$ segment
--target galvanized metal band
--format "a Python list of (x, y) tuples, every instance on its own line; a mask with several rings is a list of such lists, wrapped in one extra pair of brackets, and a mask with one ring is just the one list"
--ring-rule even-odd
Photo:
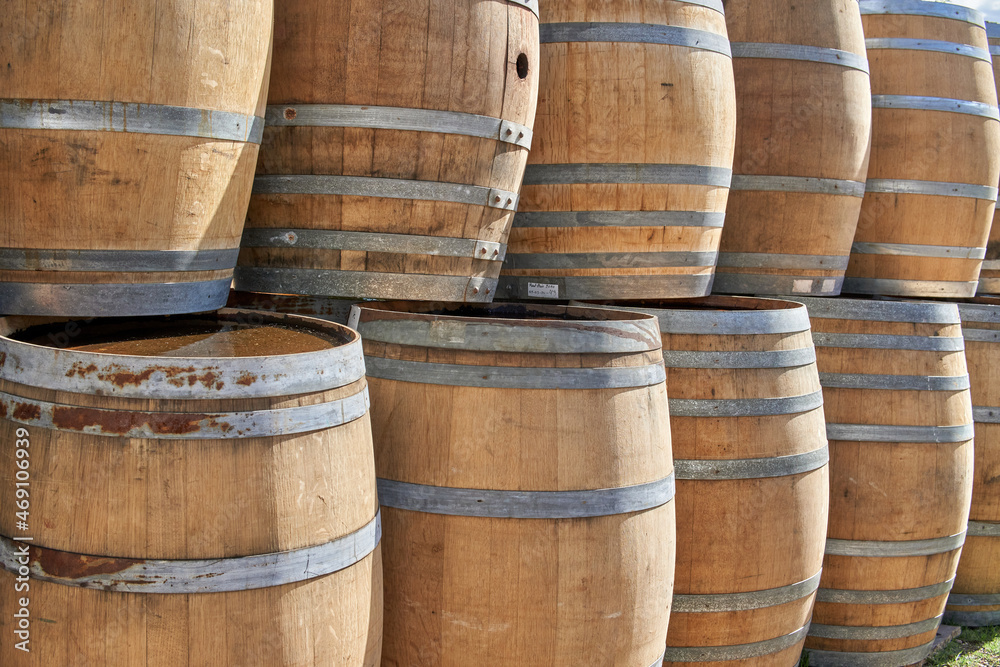
[(1000, 260), (984, 260), (982, 267), (983, 270), (1000, 270)]
[(933, 647), (933, 641), (925, 645), (913, 648), (889, 651), (863, 652), (847, 652), (806, 649), (810, 667), (843, 667), (847, 665), (854, 667), (898, 667), (920, 663), (929, 655)]
[(315, 269), (257, 267), (237, 266), (234, 273), (235, 289), (245, 291), (312, 295), (351, 298), (428, 300), (463, 302), (491, 302), (496, 291), (498, 280), (478, 277), (425, 274), (413, 274)]
[(851, 252), (855, 254), (869, 254), (902, 256), (967, 259), (984, 259), (987, 248), (946, 246), (914, 244), (888, 243), (874, 243), (856, 242), (852, 244)]
[(221, 440), (279, 436), (323, 430), (351, 422), (364, 416), (370, 405), (367, 386), (358, 393), (342, 399), (313, 405), (244, 412), (210, 413), (143, 411), (98, 408), (47, 402), (0, 392), (0, 404), (7, 419), (13, 422), (51, 430), (121, 438), (167, 440)]
[(892, 590), (851, 590), (820, 588), (817, 593), (816, 602), (865, 605), (900, 604), (916, 602), (934, 598), (947, 594), (952, 588), (955, 579), (954, 577), (943, 582), (915, 588)]
[(426, 384), (491, 388), (556, 389), (605, 389), (643, 387), (655, 385), (665, 382), (665, 370), (662, 364), (628, 367), (578, 368), (522, 367), (480, 366), (421, 362), (366, 356), (367, 376), (371, 378)]
[(726, 35), (697, 29), (660, 24), (596, 22), (565, 22), (563, 23), (542, 23), (539, 27), (540, 43), (581, 43), (585, 42), (630, 43), (677, 46), (712, 52), (731, 57), (730, 43)]
[(110, 101), (0, 99), (0, 129), (55, 130), (115, 132), (197, 137), (260, 144), (265, 119), (251, 114), (167, 105), (130, 103)]
[(973, 418), (975, 423), (982, 423), (993, 424), (1000, 423), (1000, 408), (985, 406), (973, 406)]
[(950, 552), (961, 547), (965, 540), (966, 534), (964, 531), (955, 535), (938, 538), (919, 540), (887, 541), (873, 541), (847, 540), (827, 538), (825, 553), (827, 555), (861, 557), (908, 557), (932, 555)]
[(367, 232), (277, 228), (248, 228), (244, 230), (241, 247), (295, 248), (349, 250), (356, 251), (474, 258), (485, 261), (503, 261), (506, 253), (506, 244), (475, 239)]
[(869, 73), (868, 61), (866, 56), (844, 50), (795, 44), (742, 42), (732, 42), (731, 46), (733, 58), (752, 58), (775, 59), (801, 61), (837, 65)]
[(712, 613), (757, 610), (805, 599), (817, 591), (822, 573), (818, 571), (815, 575), (803, 581), (791, 585), (758, 591), (695, 595), (674, 593), (671, 613)]
[(850, 259), (849, 255), (839, 255), (835, 256), (769, 253), (729, 252), (720, 252), (718, 258), (717, 267), (797, 269), (846, 270)]
[(424, 485), (380, 478), (377, 479), (379, 500), (383, 507), (426, 513), (485, 518), (541, 519), (570, 519), (617, 515), (645, 511), (659, 507), (673, 500), (675, 491), (674, 475), (672, 473), (664, 479), (632, 486), (591, 490), (541, 491), (473, 489)]
[(791, 476), (818, 470), (829, 462), (829, 448), (824, 444), (823, 448), (800, 454), (763, 458), (716, 460), (694, 460), (674, 459), (677, 480), (719, 481), (726, 480), (759, 479)]
[[(391, 344), (472, 351), (563, 354), (629, 353), (660, 350), (661, 341), (655, 319), (619, 320), (570, 320), (555, 322), (545, 320), (545, 312), (539, 312), (536, 320), (504, 319), (500, 321), (486, 321), (460, 317), (433, 319), (382, 319), (358, 321), (355, 328), (365, 341)], [(504, 318), (502, 304), (495, 304), (498, 318)]]
[[(236, 399), (293, 395), (323, 391), (345, 386), (364, 378), (365, 370), (360, 337), (353, 334), (349, 338), (344, 327), (328, 323), (310, 321), (308, 326), (321, 334), (327, 333), (335, 339), (347, 339), (345, 344), (313, 352), (246, 357), (159, 357), (108, 354), (50, 347), (20, 342), (7, 337), (15, 331), (12, 319), (0, 319), (0, 379), (34, 387), (82, 394), (136, 398), (179, 399), (183, 400)], [(215, 315), (224, 321), (237, 321), (247, 316), (263, 317), (260, 311), (221, 309)], [(302, 326), (304, 321), (296, 316), (268, 313), (265, 322)], [(81, 331), (86, 329), (86, 322), (80, 324)]]
[(672, 251), (664, 252), (623, 252), (601, 253), (512, 253), (506, 256), (504, 268), (508, 270), (529, 270), (533, 269), (552, 270), (575, 269), (616, 268), (651, 268), (692, 266), (697, 267), (715, 267), (718, 252)]
[(499, 189), (460, 183), (354, 176), (297, 174), (293, 175), (257, 175), (254, 180), (253, 193), (258, 195), (289, 194), (355, 196), (398, 199), (408, 199), (445, 202), (483, 206), (505, 210), (516, 210), (519, 194)]
[[(691, 274), (631, 276), (581, 276), (565, 277), (543, 276), (500, 276), (497, 288), (498, 298), (509, 299), (530, 299), (541, 298), (586, 300), (599, 299), (628, 299), (696, 297), (707, 296), (711, 293), (713, 273), (693, 273)], [(531, 284), (537, 284), (551, 289), (553, 296), (539, 295)]]
[(854, 278), (847, 277), (844, 282), (843, 291), (847, 293), (881, 295), (891, 295), (922, 298), (928, 297), (941, 298), (970, 298), (974, 296), (978, 286), (978, 281), (961, 282), (957, 281), (938, 281)]
[(980, 116), (994, 120), (1000, 120), (1000, 109), (993, 105), (982, 102), (976, 102), (969, 100), (958, 100), (947, 97), (929, 97), (922, 95), (872, 95), (872, 109), (914, 109), (922, 111), (944, 111), (965, 114), (969, 116)]
[(963, 336), (966, 341), (977, 342), (985, 342), (989, 343), (994, 342), (1000, 342), (1000, 330), (992, 330), (967, 328), (963, 326)]
[[(1000, 593), (986, 594), (960, 594), (952, 592), (949, 596), (948, 601), (948, 606), (985, 606), (1000, 605)], [(1000, 612), (999, 608), (996, 612)]]
[(988, 48), (988, 51), (990, 55), (992, 61), (992, 56), (1000, 55), (1000, 45), (994, 45), (990, 44)]
[(724, 13), (724, 6), (722, 0), (675, 0), (681, 3), (702, 6), (711, 9), (720, 13)]
[(533, 211), (529, 212), (521, 211), (514, 215), (512, 226), (516, 228), (563, 227), (583, 228), (592, 227), (695, 227), (722, 228), (724, 224), (725, 212), (679, 211)]
[(985, 27), (988, 38), (1000, 38), (1000, 23), (985, 21)]
[(954, 376), (897, 375), (885, 374), (865, 374), (819, 373), (821, 385), (825, 388), (896, 390), (933, 391), (956, 391), (967, 390), (971, 387), (968, 375)]
[(1000, 522), (986, 522), (969, 520), (967, 534), (971, 536), (982, 537), (1000, 537)]
[(677, 647), (668, 646), (665, 655), (665, 662), (707, 662), (744, 660), (774, 654), (794, 646), (805, 639), (809, 628), (808, 624), (802, 628), (784, 636), (757, 642), (737, 645), (721, 646)]
[[(980, 277), (977, 290), (977, 295), (1000, 295), (1000, 277), (985, 277), (983, 273), (989, 269), (983, 267)], [(1000, 270), (1000, 269), (990, 269), (988, 270)]]
[[(958, 305), (964, 329), (966, 322), (980, 322), (1000, 324), (1000, 305), (971, 304), (967, 303), (960, 303)], [(984, 267), (988, 263), (984, 261)]]
[(225, 278), (219, 280), (161, 283), (54, 283), (0, 282), (0, 313), (45, 316), (89, 317), (94, 316), (124, 316), (135, 317), (211, 311), (224, 307), (232, 280)]
[(732, 169), (697, 165), (642, 163), (566, 163), (562, 164), (530, 164), (526, 167), (523, 185), (597, 184), (668, 184), (719, 187), (728, 188), (732, 177)]
[(491, 139), (530, 149), (532, 129), (522, 124), (499, 118), (468, 113), (440, 110), (397, 107), (320, 104), (267, 105), (265, 117), (266, 127), (346, 127), (441, 133)]
[(671, 398), (668, 400), (671, 417), (739, 417), (784, 415), (804, 412), (822, 407), (823, 403), (822, 390), (798, 396), (775, 398), (725, 399), (681, 399)]
[[(665, 657), (665, 651), (649, 666), (652, 667), (661, 667)], [(691, 3), (694, 4), (701, 4), (699, 3)], [(680, 1), (686, 1), (682, 0)]]
[[(26, 566), (32, 579), (76, 587), (113, 592), (148, 594), (194, 594), (228, 592), (274, 587), (308, 580), (343, 570), (361, 561), (374, 551), (381, 539), (380, 511), (371, 521), (356, 531), (325, 544), (281, 552), (240, 557), (191, 560), (171, 560), (137, 559), (82, 555), (39, 547), (0, 536), (0, 567), (17, 575), (21, 566)], [(66, 575), (54, 570), (53, 564), (68, 563)], [(88, 564), (99, 563), (101, 568), (87, 568)], [(78, 575), (89, 570), (100, 573)]]
[(101, 271), (128, 273), (142, 272), (231, 270), (236, 264), (240, 248), (184, 251), (180, 250), (124, 250), (0, 248), (0, 270), (61, 271), (78, 271), (82, 272)]
[(845, 424), (827, 423), (827, 436), (830, 441), (874, 442), (881, 443), (959, 443), (972, 440), (974, 436), (974, 424), (968, 424), (953, 426), (923, 426), (864, 424)]
[(538, 19), (539, 15), (539, 9), (538, 0), (506, 0), (514, 4), (519, 5), (529, 9)]
[(902, 38), (866, 38), (866, 47), (869, 51), (887, 49), (925, 51), (945, 53), (969, 57), (985, 61), (992, 62), (989, 50), (967, 44), (938, 40)]
[(861, 198), (865, 195), (865, 182), (840, 179), (766, 175), (754, 175), (734, 174), (730, 188), (735, 191), (762, 191), (839, 195)]
[(958, 324), (961, 322), (956, 304), (927, 302), (911, 302), (892, 300), (842, 299), (829, 299), (797, 297), (793, 301), (801, 302), (808, 307), (810, 319), (841, 319), (866, 321), (947, 324)]
[(861, 15), (877, 15), (881, 14), (921, 16), (959, 20), (985, 27), (985, 18), (981, 12), (966, 6), (942, 2), (929, 2), (925, 0), (860, 0), (859, 3)]
[(973, 184), (899, 179), (869, 179), (866, 183), (866, 192), (875, 193), (909, 194), (956, 197), (981, 199), (989, 201), (996, 201), (998, 188)]
[(815, 350), (813, 347), (788, 350), (749, 351), (709, 351), (663, 350), (664, 363), (669, 368), (709, 368), (732, 369), (789, 368), (804, 366), (816, 362)]
[(994, 611), (966, 612), (954, 611), (946, 610), (943, 616), (943, 623), (964, 627), (976, 627), (995, 626), (1000, 625), (1000, 610)]
[(843, 274), (832, 276), (810, 275), (774, 275), (750, 273), (735, 271), (717, 271), (713, 290), (717, 293), (746, 294), (785, 296), (797, 299), (800, 294), (810, 294), (835, 296), (840, 294), (844, 279)]
[(813, 331), (812, 335), (815, 347), (911, 350), (952, 352), (964, 350), (964, 339), (960, 337), (918, 336), (910, 336), (883, 334), (853, 334), (818, 332)]
[(689, 310), (680, 306), (675, 309), (627, 308), (632, 311), (651, 314), (658, 318), (661, 332), (665, 334), (681, 334), (729, 335), (740, 336), (799, 333), (809, 331), (810, 327), (809, 316), (805, 308), (783, 308), (779, 307), (769, 310), (716, 310), (708, 309)]
[(812, 623), (809, 633), (809, 637), (850, 640), (881, 640), (905, 638), (936, 631), (941, 622), (941, 615), (933, 618), (913, 623), (889, 626), (855, 626), (829, 625)]

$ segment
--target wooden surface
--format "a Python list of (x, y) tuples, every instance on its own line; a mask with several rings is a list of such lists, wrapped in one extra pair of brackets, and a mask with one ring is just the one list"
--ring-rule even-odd
[[(830, 445), (831, 501), (828, 540), (896, 542), (942, 538), (965, 531), (972, 488), (973, 441), (958, 442), (897, 442), (837, 440), (832, 424), (857, 424), (947, 426), (972, 424), (969, 390), (919, 391), (880, 389), (823, 388)], [(955, 575), (960, 549), (923, 556), (896, 557), (825, 555), (820, 591), (813, 617), (813, 634), (819, 625), (870, 628), (908, 624), (932, 619), (943, 613), (947, 592), (914, 602), (881, 604), (822, 602), (824, 591), (898, 591), (946, 582)], [(967, 370), (964, 352), (876, 349), (861, 344), (838, 347), (816, 347), (819, 373), (949, 377), (966, 375)], [(961, 336), (960, 325), (907, 322), (904, 316), (895, 321), (867, 321), (850, 318), (820, 318), (812, 315), (813, 337), (825, 332), (947, 338)], [(932, 630), (891, 639), (830, 639), (809, 635), (806, 650), (880, 652), (924, 646), (935, 637)]]
[[(1000, 178), (1000, 121), (970, 114), (923, 110), (877, 108), (873, 110), (873, 139), (868, 179), (899, 179), (980, 185), (995, 188)], [(984, 198), (867, 192), (854, 242), (895, 243), (985, 249), (994, 210), (994, 202)], [(869, 51), (873, 95), (912, 95), (955, 99), (997, 105), (991, 63), (969, 57), (930, 51), (883, 49)], [(875, 293), (947, 297), (973, 296), (982, 260), (953, 257), (926, 257), (852, 253), (844, 292), (873, 293), (869, 288), (852, 286), (851, 279), (881, 279), (899, 281), (930, 281), (934, 284), (882, 287)], [(919, 16), (873, 15), (863, 17), (866, 38), (902, 38), (946, 41), (987, 49), (987, 38), (983, 28), (963, 21)]]
[[(995, 211), (988, 239), (986, 257), (980, 275), (980, 283), (977, 294), (988, 295), (995, 295), (1000, 294), (1000, 224), (997, 224), (997, 216)], [(1000, 36), (992, 36), (988, 34), (988, 43), (991, 48), (1000, 48)], [(994, 81), (1000, 80), (1000, 68), (996, 59), (993, 63)], [(987, 22), (987, 32), (1000, 35), (998, 31), (998, 24)]]
[[(254, 143), (154, 134), (68, 130), (0, 129), (0, 197), (5, 203), (5, 223), (0, 229), (0, 246), (6, 248), (55, 249), (185, 250), (238, 248), (258, 149)], [(189, 0), (170, 0), (153, 4), (86, 0), (61, 3), (47, 1), (7, 7), (0, 18), (0, 97), (21, 100), (86, 100), (168, 105), (263, 116), (267, 88), (272, 14), (271, 4), (261, 1), (206, 6)], [(114, 272), (47, 271), (0, 271), (0, 281), (44, 283), (152, 283), (220, 279), (233, 275), (231, 269), (193, 273), (130, 273), (124, 264)]]
[[(30, 426), (30, 505), (33, 546), (93, 556), (90, 566), (99, 572), (102, 557), (145, 559), (223, 559), (278, 552), (324, 544), (355, 531), (371, 521), (377, 509), (370, 424), (368, 414), (340, 426), (291, 435), (228, 439), (142, 439), (88, 434)], [(49, 667), (53, 665), (225, 665), (229, 667), (331, 664), (373, 667), (378, 664), (381, 627), (381, 569), (378, 551), (358, 563), (329, 575), (273, 588), (202, 594), (109, 593), (31, 580), (32, 653), (23, 654), (6, 641), (0, 646), (0, 662), (9, 667)], [(217, 398), (226, 387), (205, 388), (203, 400), (164, 400), (152, 394), (145, 398), (121, 398), (49, 390), (0, 380), (0, 390), (18, 397), (119, 411), (150, 410), (169, 412), (216, 412), (269, 410), (327, 402), (358, 393), (366, 385), (363, 379), (339, 388), (296, 395), (247, 399)], [(0, 451), (0, 505), (14, 507), (15, 430), (23, 425), (3, 418), (0, 429), (5, 445)], [(2, 573), (1, 624), (7, 633), (17, 600), (11, 575)], [(1, 535), (19, 536), (12, 511), (0, 519)], [(166, 373), (171, 360), (163, 358)]]
[[(818, 574), (823, 560), (829, 498), (828, 466), (823, 465), (807, 472), (782, 476), (719, 480), (679, 479), (677, 505), (677, 560), (674, 595), (721, 595), (762, 591), (797, 584)], [(824, 411), (821, 407), (791, 414), (754, 417), (680, 417), (672, 407), (671, 430), (675, 461), (751, 459), (767, 460), (826, 449)], [(671, 647), (702, 647), (707, 650), (772, 640), (804, 628), (811, 617), (814, 595), (810, 593), (795, 601), (743, 611), (672, 613), (667, 639), (667, 665), (693, 664), (670, 659)], [(731, 400), (801, 396), (821, 390), (815, 363), (783, 368), (676, 367), (667, 358), (668, 390), (671, 401), (690, 399)], [(747, 352), (813, 349), (808, 327), (801, 332), (761, 334), (663, 334), (664, 351)], [(688, 302), (642, 302), (642, 308), (655, 309), (662, 322), (693, 307), (708, 320), (712, 310), (766, 316), (799, 308), (799, 304), (772, 300), (715, 297)], [(693, 665), (781, 665), (795, 663), (805, 637), (790, 648), (766, 650), (766, 654), (750, 660), (713, 660), (709, 656)]]
[[(672, 501), (650, 510), (583, 519), (503, 519), (435, 514), (383, 507), (386, 623), (383, 666), (490, 664), (502, 667), (593, 665), (651, 666), (663, 652), (674, 569), (674, 505)], [(545, 491), (614, 488), (661, 480), (672, 472), (665, 384), (625, 389), (511, 389), (425, 384), (416, 373), (411, 381), (382, 380), (370, 374), (377, 473), (382, 478), (438, 487)], [(660, 351), (598, 354), (487, 352), (380, 343), (364, 338), (367, 357), (492, 366), (584, 368), (646, 365), (662, 359)], [(420, 318), (446, 324), (448, 318), (396, 314), (366, 307), (360, 312), (361, 322)], [(540, 325), (562, 326), (556, 314)], [(419, 312), (429, 308), (407, 303), (405, 309)]]
[[(737, 123), (734, 174), (737, 184), (740, 175), (825, 179), (864, 183), (867, 172), (871, 129), (871, 86), (867, 72), (836, 64), (785, 59), (735, 57), (734, 68), (737, 98)], [(737, 187), (735, 182), (729, 196), (721, 245), (721, 253), (760, 253), (839, 257), (849, 256), (862, 201), (860, 196), (806, 192), (783, 192), (753, 187)], [(807, 46), (842, 51), (867, 57), (857, 0), (826, 0), (804, 4), (780, 0), (730, 0), (726, 5), (727, 28), (732, 42)], [(793, 258), (791, 268), (720, 266), (714, 291), (767, 294), (808, 292), (837, 295), (844, 267), (796, 266)]]
[[(538, 81), (538, 33), (536, 16), (524, 6), (501, 0), (449, 4), (396, 0), (380, 5), (352, 1), (335, 5), (308, 0), (277, 3), (272, 83), (268, 105), (324, 104), (376, 106), (452, 111), (510, 120), (531, 127), (534, 120)], [(257, 175), (345, 175), (474, 185), (518, 192), (528, 149), (493, 139), (441, 133), (347, 127), (266, 127)], [(486, 206), (427, 200), (315, 194), (253, 194), (246, 227), (250, 228), (291, 228), (372, 232), (506, 242), (512, 212)], [(381, 289), (363, 293), (345, 292), (334, 276), (318, 293), (339, 296), (433, 300), (445, 292), (420, 288), (405, 275), (497, 278), (500, 263), (457, 257), (355, 250), (283, 248), (244, 248), (239, 266), (281, 269), (320, 269), (388, 274)], [(528, 61), (524, 79), (518, 75), (517, 60), (522, 54)], [(279, 278), (273, 278), (271, 291), (279, 293)], [(470, 293), (466, 300), (483, 300)]]
[[(542, 44), (542, 70), (534, 144), (528, 167), (558, 164), (676, 164), (731, 168), (735, 127), (735, 105), (731, 59), (719, 53), (681, 46), (606, 42), (562, 42)], [(520, 212), (657, 211), (725, 212), (728, 187), (601, 182), (523, 186)], [(642, 226), (517, 227), (516, 220), (507, 254), (539, 255), (565, 253), (656, 252), (710, 252), (718, 250), (720, 228), (647, 224)], [(726, 37), (724, 15), (702, 6), (669, 0), (665, 2), (609, 3), (548, 2), (541, 5), (542, 24), (582, 22), (603, 23), (638, 23), (695, 29)], [(502, 276), (587, 277), (627, 277), (662, 276), (664, 280), (637, 287), (616, 289), (611, 281), (592, 295), (563, 289), (558, 298), (626, 298), (706, 295), (707, 288), (698, 288), (698, 278), (712, 275), (715, 266), (696, 263), (690, 266), (618, 268), (520, 269), (505, 267)], [(501, 297), (528, 296), (504, 290), (501, 279)]]

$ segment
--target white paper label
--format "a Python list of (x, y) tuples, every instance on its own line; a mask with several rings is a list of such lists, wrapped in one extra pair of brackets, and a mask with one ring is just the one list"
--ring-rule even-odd
[(827, 279), (823, 281), (822, 292), (825, 293), (829, 293), (835, 291), (836, 287), (836, 279)]
[(813, 280), (793, 280), (793, 284), (792, 289), (793, 293), (812, 293)]
[(558, 289), (558, 285), (528, 282), (528, 297), (543, 298), (559, 298)]

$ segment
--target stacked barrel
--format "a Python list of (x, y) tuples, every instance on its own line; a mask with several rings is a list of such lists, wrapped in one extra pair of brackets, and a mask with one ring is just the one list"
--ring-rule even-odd
[[(997, 224), (995, 212), (980, 276), (977, 294), (984, 295), (1000, 295), (1000, 242), (1000, 225)], [(991, 59), (1000, 56), (1000, 24), (986, 21), (986, 29)], [(1000, 71), (998, 71), (998, 62), (993, 60), (993, 71), (995, 82), (1000, 82)]]

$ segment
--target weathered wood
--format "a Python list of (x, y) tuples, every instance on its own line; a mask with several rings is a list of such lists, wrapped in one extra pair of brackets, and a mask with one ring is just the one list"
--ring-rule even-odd
[(831, 497), (829, 527), (822, 577), (806, 647), (812, 665), (877, 664), (908, 665), (921, 660), (930, 648), (954, 576), (966, 530), (972, 486), (973, 442), (972, 411), (957, 308), (954, 304), (828, 299), (802, 299), (809, 309), (825, 405), (830, 452)]
[[(997, 224), (997, 215), (995, 211), (988, 240), (986, 254), (980, 274), (979, 283), (977, 294), (984, 295), (1000, 295), (1000, 224)], [(1000, 59), (1000, 24), (991, 22), (985, 22), (990, 54), (993, 59), (993, 72), (995, 82), (1000, 82), (1000, 69), (997, 64)]]
[(499, 298), (621, 298), (703, 296), (710, 290), (731, 174), (735, 125), (735, 106), (731, 59), (721, 2), (645, 1), (634, 3), (547, 2), (542, 4), (542, 69), (535, 139), (500, 281)]
[(664, 665), (794, 664), (801, 650), (820, 577), (829, 502), (828, 455), (822, 405), (809, 408), (781, 407), (784, 400), (819, 394), (820, 386), (805, 306), (793, 302), (727, 297), (692, 300), (607, 303), (656, 315), (661, 325), (678, 490), (677, 521), (677, 569)]
[(971, 393), (975, 424), (975, 460), (969, 530), (944, 618), (946, 622), (964, 626), (1000, 625), (1000, 493), (1000, 298), (981, 298), (969, 303), (959, 303), (971, 383)]
[(379, 4), (354, 1), (335, 4), (306, 0), (277, 2), (274, 59), (265, 132), (235, 283), (237, 290), (360, 298), (391, 298), (457, 301), (491, 301), (527, 157), (535, 111), (539, 67), (537, 8), (502, 0), (450, 2), (396, 0)]
[[(19, 460), (28, 460), (30, 514), (26, 530), (11, 511), (0, 520), (0, 613), (13, 619), (22, 595), (30, 599), (31, 653), (24, 653), (5, 640), (0, 647), (0, 662), (7, 667), (48, 667), (52, 665), (168, 666), (213, 664), (227, 667), (326, 664), (372, 667), (379, 664), (382, 604), (379, 526), (367, 392), (359, 337), (346, 327), (304, 318), (242, 310), (220, 310), (218, 314), (132, 321), (68, 322), (62, 319), (12, 318), (0, 319), (0, 468), (0, 505), (14, 508)], [(29, 592), (15, 592), (14, 578), (22, 564), (29, 573)], [(288, 414), (318, 413), (320, 417), (295, 424)], [(18, 562), (20, 544), (30, 548), (25, 561)]]
[[(560, 667), (584, 664), (657, 666), (662, 660), (674, 570), (674, 511), (669, 426), (659, 333), (653, 317), (607, 310), (512, 304), (470, 307), (396, 302), (356, 306), (351, 320), (363, 337), (373, 404), (373, 426), (385, 535), (385, 641), (382, 664), (397, 667), (427, 664), (453, 666), (475, 664)], [(608, 377), (650, 367), (658, 369), (657, 376), (634, 379), (615, 388), (582, 388), (573, 378)], [(559, 388), (530, 388), (535, 380), (554, 374)], [(392, 372), (409, 363), (406, 375)]]
[(0, 176), (0, 198), (5, 204), (0, 234), (0, 312), (10, 314), (84, 316), (145, 315), (204, 311), (223, 307), (236, 262), (263, 121), (269, 67), (272, 3), (259, 0), (209, 5), (186, 0), (145, 3), (47, 0), (5, 8), (0, 19)]
[(728, 202), (713, 292), (753, 294), (839, 294), (861, 208), (871, 137), (871, 90), (863, 31), (857, 0), (827, 0), (812, 2), (730, 0), (726, 5), (726, 21), (733, 48), (737, 106), (737, 123), (733, 181)]
[(873, 98), (873, 139), (866, 191), (844, 286), (844, 293), (942, 297), (967, 297), (974, 296), (994, 210), (1000, 171), (1000, 113), (982, 14), (968, 7), (936, 2), (861, 0), (860, 5), (869, 52)]

